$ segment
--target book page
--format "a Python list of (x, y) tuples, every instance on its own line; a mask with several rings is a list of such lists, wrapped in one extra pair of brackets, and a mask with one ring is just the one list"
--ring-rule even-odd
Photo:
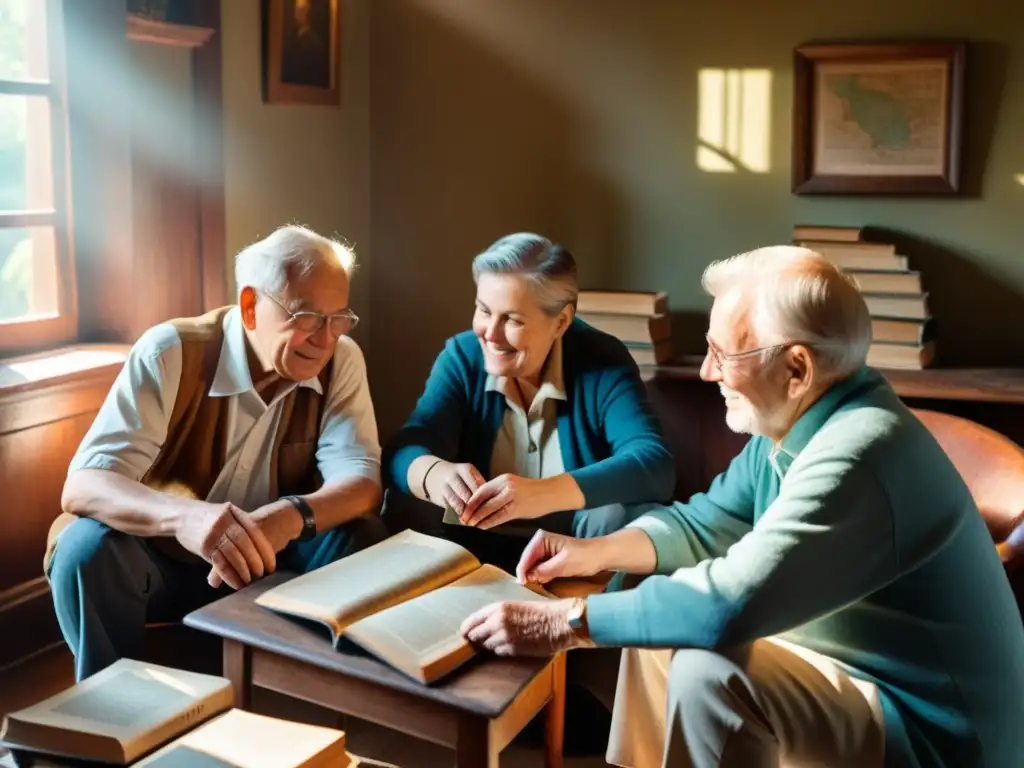
[(472, 654), (472, 646), (460, 635), (461, 624), (469, 615), (493, 602), (516, 600), (548, 600), (550, 596), (536, 592), (518, 582), (514, 577), (494, 566), (483, 566), (446, 586), (363, 619), (347, 628), (346, 636), (400, 669), (416, 676), (429, 678), (434, 676), (424, 671), (449, 657), (462, 661)]
[(136, 754), (177, 735), (230, 706), (234, 694), (229, 681), (220, 677), (195, 673), (122, 658), (110, 666), (72, 687), (31, 707), (8, 714), (2, 738), (29, 748), (84, 757), (97, 757), (96, 749), (107, 756), (112, 748), (126, 755)]
[(254, 602), (270, 609), (312, 619), (327, 624), (337, 638), (350, 623), (448, 583), (478, 567), (479, 563), (467, 550), (453, 542), (407, 530), (373, 546), (291, 580), (262, 594)]
[(309, 766), (344, 766), (347, 761), (344, 731), (260, 715), (235, 708), (193, 730), (135, 765), (150, 768), (302, 768)]
[(446, 504), (442, 518), (443, 523), (454, 525), (464, 525), (461, 520), (458, 514), (450, 505)]

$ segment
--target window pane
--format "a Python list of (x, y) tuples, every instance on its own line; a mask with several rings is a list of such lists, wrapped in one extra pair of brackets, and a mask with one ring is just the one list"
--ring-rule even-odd
[(10, 211), (48, 209), (53, 208), (53, 185), (50, 144), (50, 108), (47, 98), (38, 96), (0, 95), (0, 210)]
[(47, 46), (45, 0), (0, 0), (0, 79), (23, 80), (48, 80), (49, 76)]
[(55, 237), (52, 227), (32, 227), (28, 228), (0, 228), (0, 322), (30, 318), (39, 315), (58, 315), (58, 288)]

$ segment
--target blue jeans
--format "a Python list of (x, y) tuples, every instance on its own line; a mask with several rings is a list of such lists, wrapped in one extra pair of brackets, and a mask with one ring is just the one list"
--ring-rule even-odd
[[(211, 588), (205, 581), (211, 567), (204, 561), (182, 562), (152, 546), (151, 540), (119, 532), (91, 518), (78, 518), (61, 533), (47, 575), (60, 628), (75, 658), (76, 680), (80, 681), (124, 657), (137, 657), (142, 648), (146, 622), (179, 620), (187, 613), (232, 592), (230, 587)], [(277, 569), (305, 573), (384, 540), (388, 536), (379, 516), (365, 516), (322, 534), (307, 542), (291, 542), (277, 556)]]

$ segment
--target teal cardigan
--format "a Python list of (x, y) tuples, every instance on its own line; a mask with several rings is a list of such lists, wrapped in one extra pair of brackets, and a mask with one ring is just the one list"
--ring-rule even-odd
[[(588, 509), (614, 503), (628, 504), (671, 499), (675, 483), (674, 459), (663, 442), (659, 422), (652, 411), (637, 367), (627, 348), (618, 340), (575, 318), (562, 340), (563, 376), (567, 400), (558, 404), (558, 434), (564, 469), (578, 482)], [(420, 456), (433, 455), (456, 463), (471, 463), (488, 478), (492, 449), (507, 407), (503, 394), (486, 390), (487, 375), (479, 342), (471, 330), (450, 338), (435, 362), (423, 392), (411, 416), (386, 449), (384, 463), (391, 484), (408, 494), (407, 474), (410, 464)]]
[(652, 506), (631, 525), (645, 531), (656, 549), (657, 572), (636, 589), (588, 597), (588, 630), (598, 645), (712, 649), (738, 646), (773, 634), (833, 658), (856, 676), (877, 684), (886, 722), (886, 767), (999, 768), (1024, 764), (1024, 629), (1015, 599), (989, 533), (964, 480), (925, 426), (909, 411), (878, 372), (867, 368), (833, 387), (800, 417), (778, 447), (766, 437), (754, 437), (706, 492), (670, 506)]

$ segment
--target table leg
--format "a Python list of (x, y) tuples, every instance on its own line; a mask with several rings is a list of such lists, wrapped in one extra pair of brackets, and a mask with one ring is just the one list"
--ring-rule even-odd
[(563, 762), (564, 733), (566, 694), (566, 655), (564, 652), (556, 655), (552, 661), (553, 685), (553, 694), (545, 708), (545, 768), (562, 768)]
[(489, 721), (485, 718), (477, 716), (463, 715), (459, 720), (457, 730), (456, 761), (456, 768), (498, 768), (498, 756), (496, 751), (492, 750), (489, 737)]
[(252, 648), (233, 640), (223, 639), (223, 674), (231, 683), (234, 690), (234, 707), (245, 710), (250, 710), (252, 706)]

